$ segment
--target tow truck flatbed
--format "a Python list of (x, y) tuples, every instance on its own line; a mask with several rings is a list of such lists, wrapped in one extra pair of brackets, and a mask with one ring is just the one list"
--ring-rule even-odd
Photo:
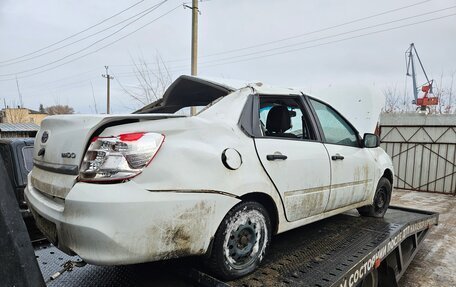
[[(206, 274), (196, 258), (190, 258), (145, 264), (126, 266), (98, 266), (88, 265), (83, 268), (76, 268), (57, 279), (49, 282), (48, 286), (213, 286), (313, 286), (317, 287), (330, 286), (344, 287), (359, 286), (377, 286), (370, 283), (377, 280), (379, 286), (395, 286), (412, 260), (431, 227), (438, 224), (438, 213), (392, 206), (383, 219), (360, 217), (355, 211), (342, 214), (275, 236), (265, 261), (259, 269), (249, 276), (230, 282), (223, 282)], [(78, 260), (78, 257), (70, 257), (51, 245), (38, 245), (34, 251), (45, 280), (61, 269), (61, 265), (68, 260)]]

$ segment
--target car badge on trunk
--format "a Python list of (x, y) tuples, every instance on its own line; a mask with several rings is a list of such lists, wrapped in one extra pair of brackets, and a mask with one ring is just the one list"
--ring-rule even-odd
[(46, 131), (42, 134), (41, 141), (42, 143), (46, 143), (49, 137), (48, 131), (47, 133)]
[(76, 158), (76, 154), (71, 152), (64, 152), (66, 153), (61, 153), (61, 157), (64, 158), (72, 158), (72, 159)]

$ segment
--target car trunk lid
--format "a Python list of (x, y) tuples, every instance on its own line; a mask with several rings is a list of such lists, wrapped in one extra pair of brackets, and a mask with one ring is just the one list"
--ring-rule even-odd
[(47, 195), (64, 198), (75, 183), (79, 173), (79, 169), (87, 147), (91, 139), (99, 134), (106, 128), (112, 126), (142, 121), (155, 120), (176, 117), (183, 117), (180, 115), (164, 114), (128, 115), (75, 115), (53, 116), (47, 118), (42, 122), (41, 127), (35, 139), (34, 160), (34, 169), (31, 176), (32, 185)]

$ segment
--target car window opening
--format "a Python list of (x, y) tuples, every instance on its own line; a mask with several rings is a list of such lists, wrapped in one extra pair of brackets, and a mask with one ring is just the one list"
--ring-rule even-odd
[(307, 115), (302, 109), (298, 101), (294, 98), (285, 99), (269, 98), (265, 97), (260, 99), (260, 110), (259, 108), (260, 125), (261, 131), (263, 136), (270, 137), (290, 138), (299, 139), (305, 139), (309, 140), (313, 139), (309, 127), (309, 121)]

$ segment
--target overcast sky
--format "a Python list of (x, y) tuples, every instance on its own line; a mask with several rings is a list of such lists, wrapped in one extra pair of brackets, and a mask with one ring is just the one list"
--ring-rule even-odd
[[(211, 0), (199, 3), (201, 14), (199, 20), (199, 74), (217, 77), (258, 80), (275, 85), (301, 87), (311, 90), (335, 84), (362, 84), (382, 88), (395, 85), (403, 92), (405, 87), (405, 66), (404, 53), (411, 42), (415, 44), (430, 77), (439, 78), (442, 72), (447, 77), (456, 72), (456, 0), (409, 0), (405, 1), (325, 0)], [(164, 0), (126, 0), (122, 1), (90, 0), (67, 1), (55, 0), (0, 0), (0, 96), (3, 109), (3, 97), (8, 105), (19, 104), (16, 75), (25, 107), (37, 109), (40, 103), (44, 105), (65, 104), (72, 106), (79, 113), (93, 113), (95, 104), (92, 95), (92, 84), (99, 112), (105, 111), (106, 80), (101, 77), (107, 64), (116, 80), (112, 82), (112, 113), (129, 112), (137, 106), (120, 88), (117, 80), (126, 86), (136, 86), (131, 59), (142, 57), (153, 64), (158, 54), (163, 58), (173, 77), (190, 73), (191, 10), (182, 8), (182, 1), (168, 0), (150, 13), (122, 29), (126, 24), (138, 18), (130, 18)], [(50, 45), (75, 34), (139, 2), (136, 6), (82, 33), (55, 45)], [(111, 45), (107, 45), (131, 33), (132, 34)], [(171, 10), (169, 14), (152, 21)], [(419, 82), (425, 82), (421, 73)]]

